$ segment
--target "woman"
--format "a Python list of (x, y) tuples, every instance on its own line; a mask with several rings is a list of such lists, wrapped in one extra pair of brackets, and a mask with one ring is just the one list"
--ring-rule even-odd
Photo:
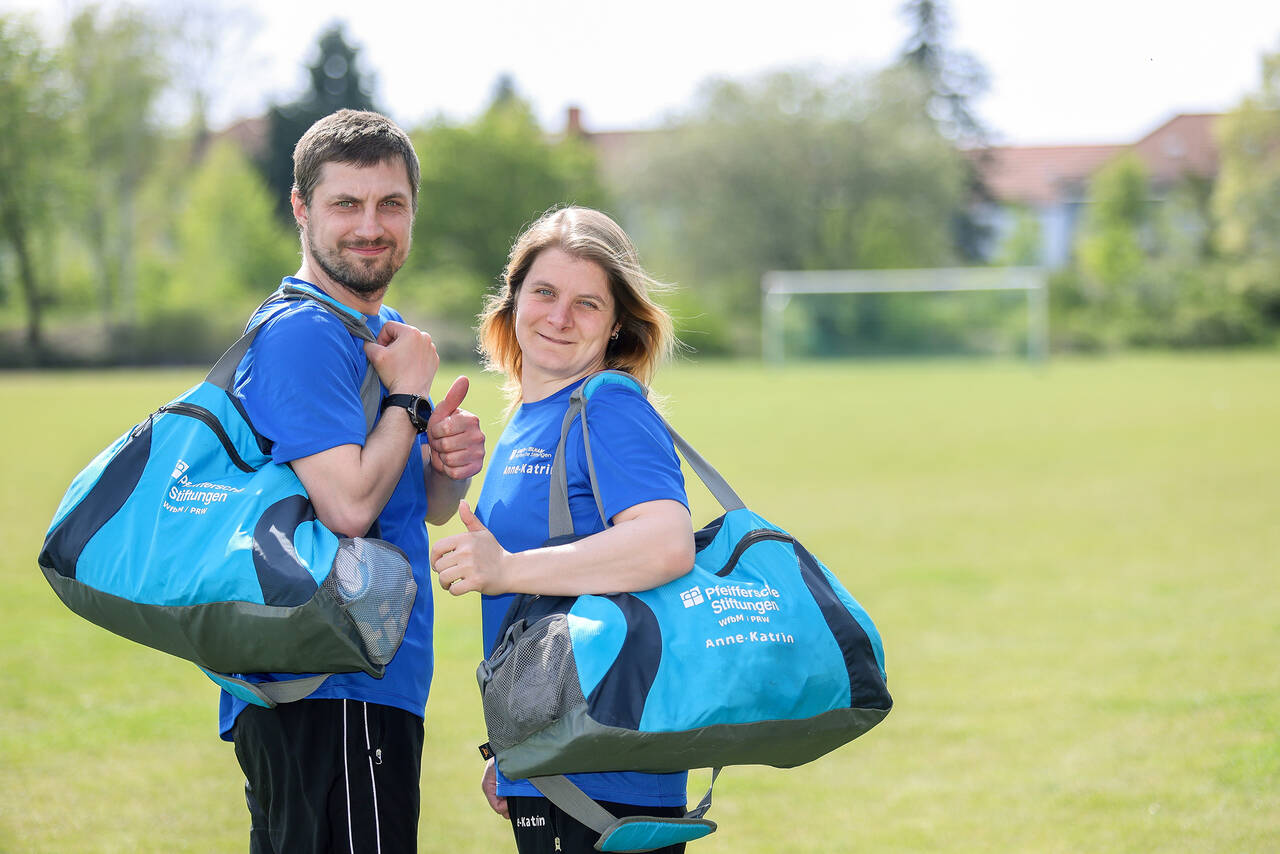
[[(454, 595), (481, 592), (485, 651), (491, 650), (513, 594), (579, 595), (637, 591), (656, 587), (689, 571), (694, 561), (693, 531), (679, 462), (666, 428), (649, 402), (637, 391), (610, 383), (592, 395), (590, 407), (592, 455), (608, 527), (591, 493), (580, 420), (575, 420), (566, 443), (569, 502), (578, 541), (547, 548), (550, 465), (573, 390), (590, 374), (605, 368), (627, 371), (646, 385), (675, 344), (670, 316), (649, 297), (656, 284), (643, 270), (629, 237), (611, 218), (594, 210), (572, 206), (547, 212), (517, 239), (504, 272), (501, 291), (488, 299), (478, 331), (486, 368), (504, 373), (512, 416), (492, 454), (474, 516), (464, 501), (458, 510), (468, 532), (440, 540), (433, 549), (432, 562), (441, 586)], [(506, 780), (490, 759), (481, 785), (493, 810), (511, 820), (519, 852), (591, 851), (598, 835), (560, 811), (527, 782)], [(683, 815), (687, 775), (619, 772), (570, 775), (577, 785), (616, 815)], [(683, 844), (659, 850), (682, 852)]]

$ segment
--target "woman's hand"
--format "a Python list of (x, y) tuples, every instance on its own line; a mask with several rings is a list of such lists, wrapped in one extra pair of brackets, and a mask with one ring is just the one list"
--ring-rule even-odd
[(506, 797), (499, 797), (496, 792), (496, 768), (495, 759), (491, 758), (487, 762), (482, 777), (482, 790), (491, 808), (496, 813), (504, 819), (510, 819)]
[(431, 549), (431, 566), (438, 576), (438, 582), (441, 588), (456, 596), (475, 591), (492, 595), (510, 592), (506, 587), (505, 564), (510, 555), (474, 515), (466, 501), (458, 501), (458, 517), (467, 528), (466, 532), (441, 539)]

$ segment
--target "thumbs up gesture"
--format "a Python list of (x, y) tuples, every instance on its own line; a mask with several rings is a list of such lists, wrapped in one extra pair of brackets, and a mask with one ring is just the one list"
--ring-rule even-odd
[(431, 452), (431, 465), (437, 472), (455, 480), (464, 480), (480, 472), (483, 463), (485, 437), (480, 427), (479, 417), (459, 407), (469, 390), (469, 380), (464, 376), (459, 376), (453, 383), (443, 399), (435, 406), (428, 421), (427, 436)]
[(504, 550), (494, 537), (476, 517), (466, 501), (458, 501), (458, 516), (467, 532), (439, 539), (431, 549), (431, 568), (437, 573), (439, 586), (456, 597), (474, 591), (493, 595), (510, 591), (505, 589), (504, 566), (510, 554)]

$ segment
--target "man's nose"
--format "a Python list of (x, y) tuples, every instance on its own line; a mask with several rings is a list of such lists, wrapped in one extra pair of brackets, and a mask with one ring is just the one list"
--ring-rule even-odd
[(355, 235), (362, 239), (371, 240), (380, 237), (384, 230), (378, 217), (377, 206), (364, 208), (356, 226)]

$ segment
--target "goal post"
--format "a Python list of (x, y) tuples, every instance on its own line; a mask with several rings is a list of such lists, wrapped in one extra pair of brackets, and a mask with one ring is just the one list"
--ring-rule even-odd
[(784, 359), (783, 313), (793, 296), (821, 294), (915, 293), (977, 291), (1026, 291), (1028, 358), (1037, 362), (1047, 359), (1049, 338), (1048, 293), (1048, 275), (1043, 269), (1034, 267), (960, 267), (948, 268), (853, 270), (767, 271), (762, 278), (762, 335), (763, 355), (767, 364), (781, 364)]

